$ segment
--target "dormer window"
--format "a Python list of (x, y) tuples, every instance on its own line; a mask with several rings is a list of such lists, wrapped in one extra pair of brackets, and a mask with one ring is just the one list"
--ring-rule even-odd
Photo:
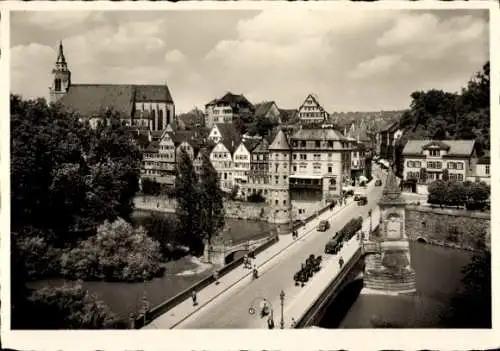
[(440, 155), (440, 150), (432, 149), (430, 150), (429, 151), (429, 156), (435, 157), (439, 157)]

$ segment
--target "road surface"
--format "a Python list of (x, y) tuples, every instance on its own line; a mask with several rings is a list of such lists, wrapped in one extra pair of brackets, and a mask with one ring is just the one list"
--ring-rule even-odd
[(266, 318), (261, 318), (257, 315), (250, 315), (248, 311), (250, 306), (259, 303), (259, 298), (264, 298), (270, 302), (274, 311), (275, 328), (279, 328), (280, 312), (281, 308), (279, 295), (282, 288), (286, 294), (284, 311), (286, 311), (286, 301), (292, 301), (300, 292), (301, 287), (296, 287), (293, 280), (293, 274), (299, 269), (301, 264), (311, 254), (320, 255), (329, 260), (336, 258), (324, 255), (324, 247), (329, 238), (338, 231), (352, 218), (360, 216), (367, 217), (369, 209), (375, 208), (382, 192), (383, 187), (373, 187), (368, 190), (368, 204), (364, 206), (358, 206), (354, 202), (344, 210), (340, 212), (330, 221), (331, 225), (329, 231), (312, 233), (300, 240), (301, 242), (287, 249), (287, 254), (280, 257), (278, 262), (274, 262), (268, 266), (264, 265), (259, 272), (261, 277), (252, 281), (245, 280), (230, 288), (230, 293), (223, 295), (189, 317), (175, 327), (181, 329), (230, 329), (253, 328), (267, 328)]

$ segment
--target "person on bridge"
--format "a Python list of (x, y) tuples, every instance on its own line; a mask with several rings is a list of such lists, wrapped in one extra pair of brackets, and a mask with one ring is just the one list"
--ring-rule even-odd
[(341, 269), (342, 267), (344, 263), (344, 261), (342, 255), (339, 259), (339, 265)]
[(257, 267), (258, 266), (254, 265), (253, 270), (253, 277), (254, 279), (258, 278), (258, 272)]
[(246, 253), (243, 260), (244, 264), (244, 268), (251, 268), (250, 263), (249, 257), (248, 253)]
[(215, 285), (219, 285), (220, 281), (219, 283), (219, 274), (217, 270), (213, 273), (214, 282), (215, 280)]
[(197, 294), (196, 290), (193, 290), (191, 295), (193, 303), (193, 306), (197, 306), (198, 305), (197, 298)]
[(273, 316), (269, 316), (268, 320), (267, 321), (268, 325), (268, 329), (274, 329), (274, 321), (272, 317)]

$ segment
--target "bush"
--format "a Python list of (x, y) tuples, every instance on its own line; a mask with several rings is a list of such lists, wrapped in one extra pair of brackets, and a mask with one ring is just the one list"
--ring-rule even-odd
[(82, 286), (80, 282), (74, 285), (64, 285), (60, 287), (45, 287), (34, 292), (29, 298), (30, 312), (30, 318), (26, 319), (24, 328), (29, 329), (122, 329), (126, 328), (125, 322), (120, 320), (102, 301), (98, 300), (96, 296), (89, 294)]
[(161, 192), (162, 188), (160, 183), (153, 179), (147, 178), (143, 178), (141, 179), (142, 189), (142, 193), (145, 195), (159, 195)]
[(451, 206), (464, 206), (469, 210), (483, 210), (487, 204), (490, 194), (490, 189), (488, 185), (483, 182), (472, 182), (468, 181), (464, 182), (437, 180), (428, 185), (428, 203), (438, 205), (441, 207), (444, 205)]
[(78, 279), (104, 279), (112, 281), (140, 281), (161, 275), (164, 269), (161, 265), (162, 259), (159, 243), (148, 236), (142, 227), (134, 228), (121, 218), (112, 223), (107, 221), (99, 227), (96, 235), (79, 243), (75, 248), (66, 250), (61, 256), (61, 274), (67, 278)]
[(48, 244), (44, 238), (40, 236), (27, 236), (25, 237), (17, 235), (13, 232), (12, 239), (16, 241), (17, 247), (24, 262), (24, 266), (26, 270), (27, 277), (31, 279), (38, 279), (56, 276), (58, 274), (59, 268), (58, 260), (61, 253), (60, 249), (55, 248)]
[(167, 217), (160, 214), (154, 213), (145, 219), (142, 223), (147, 233), (152, 239), (157, 241), (160, 245), (160, 251), (165, 259), (173, 259), (173, 252), (175, 247), (180, 244), (178, 238), (178, 224), (176, 219)]

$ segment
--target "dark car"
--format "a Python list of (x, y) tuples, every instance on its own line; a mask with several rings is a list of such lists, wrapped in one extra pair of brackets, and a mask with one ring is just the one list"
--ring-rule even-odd
[(375, 183), (375, 186), (379, 187), (377, 186), (382, 186), (382, 180), (378, 179), (377, 179)]
[(365, 196), (360, 196), (359, 200), (357, 202), (358, 206), (363, 206), (367, 204), (368, 202), (367, 197)]
[(317, 231), (323, 232), (329, 229), (330, 226), (328, 221), (324, 220), (323, 220), (319, 222), (317, 229)]

